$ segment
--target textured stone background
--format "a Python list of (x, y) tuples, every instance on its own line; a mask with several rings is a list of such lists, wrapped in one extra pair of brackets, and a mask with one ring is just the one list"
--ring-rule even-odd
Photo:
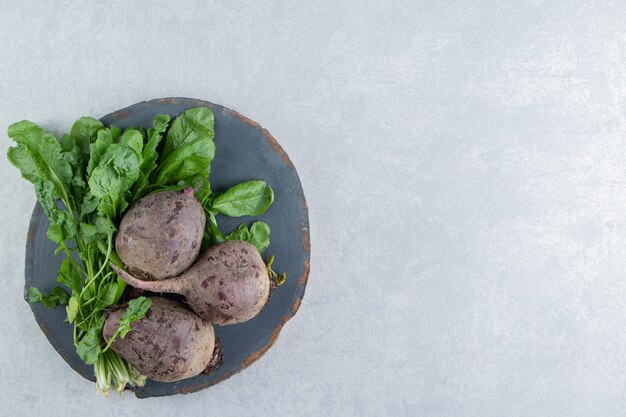
[[(80, 114), (101, 115), (144, 99), (172, 96), (195, 97), (226, 105), (261, 123), (277, 138), (298, 168), (309, 203), (312, 238), (312, 270), (303, 306), (268, 353), (245, 372), (199, 394), (139, 401), (132, 397), (95, 398), (93, 385), (73, 372), (47, 342), (22, 299), (24, 244), (35, 193), (0, 156), (2, 302), (0, 313), (0, 415), (88, 415), (180, 416), (618, 416), (626, 409), (626, 7), (623, 2), (527, 1), (400, 1), (82, 2), (0, 2), (0, 128), (25, 117), (56, 131), (66, 130)], [(0, 153), (4, 156), (9, 140), (0, 140)]]

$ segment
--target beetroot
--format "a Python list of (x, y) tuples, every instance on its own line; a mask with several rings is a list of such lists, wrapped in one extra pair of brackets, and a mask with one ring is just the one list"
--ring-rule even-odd
[(160, 280), (178, 275), (190, 267), (199, 253), (206, 218), (201, 204), (194, 196), (194, 191), (190, 186), (183, 190), (156, 192), (143, 197), (130, 208), (121, 221), (116, 239), (116, 251), (129, 272), (143, 279)]
[(121, 278), (134, 287), (155, 292), (165, 292), (183, 295), (189, 305), (200, 317), (214, 324), (225, 325), (240, 323), (255, 317), (268, 301), (270, 290), (270, 280), (265, 264), (256, 248), (250, 243), (243, 241), (228, 241), (212, 247), (202, 254), (191, 268), (177, 277), (158, 281), (147, 281), (138, 279), (112, 264), (111, 265)]
[[(134, 366), (143, 374), (156, 381), (169, 382), (188, 378), (199, 374), (205, 370), (212, 360), (215, 346), (215, 334), (211, 324), (203, 320), (179, 302), (155, 296), (150, 298), (152, 303), (144, 318), (130, 324), (132, 329), (123, 339), (117, 337), (111, 345), (112, 349)], [(107, 343), (119, 327), (120, 319), (125, 310), (125, 305), (108, 311), (105, 315), (103, 334)]]

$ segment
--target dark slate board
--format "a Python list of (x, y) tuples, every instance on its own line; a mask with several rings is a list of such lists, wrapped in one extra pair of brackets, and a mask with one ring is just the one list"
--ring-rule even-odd
[[(130, 388), (140, 398), (195, 392), (220, 382), (247, 367), (257, 360), (271, 347), (285, 323), (297, 312), (304, 294), (309, 272), (310, 249), (307, 205), (296, 170), (287, 155), (273, 137), (258, 124), (232, 110), (209, 102), (185, 98), (165, 98), (138, 103), (105, 116), (101, 119), (106, 125), (114, 124), (122, 128), (133, 126), (150, 127), (153, 116), (159, 113), (168, 113), (174, 118), (188, 108), (202, 106), (211, 109), (215, 115), (215, 133), (216, 155), (212, 164), (211, 183), (215, 191), (222, 191), (237, 183), (252, 179), (262, 179), (268, 182), (276, 193), (274, 203), (268, 211), (258, 218), (229, 218), (219, 215), (218, 223), (223, 231), (228, 232), (241, 223), (259, 219), (269, 223), (271, 230), (271, 244), (264, 256), (276, 254), (274, 269), (278, 272), (287, 271), (287, 281), (275, 291), (271, 299), (259, 316), (245, 323), (215, 328), (224, 349), (224, 363), (212, 373), (173, 383), (148, 382), (143, 388)], [(27, 291), (32, 285), (48, 292), (56, 282), (56, 273), (62, 260), (62, 255), (54, 256), (55, 245), (44, 236), (49, 222), (38, 203), (33, 212), (27, 237), (24, 298), (28, 300)], [(71, 367), (87, 379), (94, 381), (93, 368), (84, 364), (76, 354), (72, 341), (72, 327), (65, 322), (65, 309), (46, 310), (40, 303), (31, 306), (36, 320), (52, 345)]]

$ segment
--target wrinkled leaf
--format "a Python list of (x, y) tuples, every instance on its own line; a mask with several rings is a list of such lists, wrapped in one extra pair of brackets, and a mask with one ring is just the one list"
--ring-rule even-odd
[(213, 140), (214, 134), (214, 117), (212, 112), (206, 108), (200, 107), (187, 110), (175, 119), (170, 128), (166, 137), (156, 173), (156, 177), (153, 182), (159, 185), (190, 185), (194, 186), (201, 181), (208, 180), (210, 169), (210, 164), (214, 156), (215, 148)]
[(83, 154), (89, 154), (90, 149), (90, 145), (96, 136), (98, 131), (103, 128), (102, 122), (92, 117), (82, 117), (76, 121), (71, 128), (70, 135), (75, 141), (76, 144)]
[(156, 132), (160, 134), (165, 132), (166, 131), (168, 126), (171, 119), (169, 114), (157, 114), (153, 119), (153, 128)]
[(120, 143), (115, 143), (109, 146), (90, 176), (88, 181), (92, 194), (100, 200), (98, 207), (99, 214), (104, 217), (117, 218), (122, 211), (129, 205), (125, 195), (138, 178), (140, 166), (142, 161), (141, 154), (137, 152), (137, 148), (141, 146), (142, 140), (139, 131), (126, 131), (120, 139)]
[(54, 136), (33, 123), (28, 121), (20, 121), (9, 126), (8, 134), (18, 145), (8, 150), (8, 158), (21, 172), (23, 177), (32, 182), (35, 189), (35, 193), (51, 224), (62, 228), (51, 228), (49, 237), (58, 244), (63, 240), (72, 239), (76, 233), (76, 225), (72, 214), (64, 210), (57, 205), (57, 200), (63, 198), (67, 203), (71, 201), (73, 187), (72, 183), (73, 175), (71, 165), (63, 158), (62, 146)]
[(144, 195), (152, 173), (157, 167), (156, 161), (158, 157), (157, 147), (162, 139), (162, 133), (166, 130), (170, 120), (170, 116), (166, 114), (157, 114), (153, 120), (153, 128), (148, 130), (147, 135), (147, 142), (144, 146), (142, 151), (143, 161), (141, 165), (138, 180), (134, 187), (133, 197), (133, 201), (136, 201)]
[[(35, 124), (29, 121), (22, 121), (10, 125), (8, 129), (8, 136), (18, 144), (18, 148), (21, 146), (27, 150), (28, 158), (28, 162), (22, 159), (16, 160), (9, 158), (12, 163), (17, 162), (22, 164), (15, 166), (22, 171), (23, 176), (27, 179), (32, 178), (33, 175), (42, 180), (52, 181), (59, 195), (64, 187), (68, 185), (72, 178), (71, 166), (62, 158), (62, 149), (60, 143), (52, 134), (45, 131)], [(25, 158), (27, 154), (22, 151), (20, 157)], [(36, 167), (35, 172), (32, 166)]]
[(102, 129), (98, 131), (96, 140), (90, 144), (90, 156), (89, 161), (87, 167), (87, 176), (91, 176), (94, 169), (99, 165), (100, 161), (106, 152), (109, 147), (113, 144), (113, 137), (112, 133), (110, 129)]
[(21, 171), (22, 176), (29, 181), (33, 182), (39, 179), (37, 167), (25, 146), (19, 146), (15, 147), (10, 147), (7, 152), (7, 155), (10, 162)]
[(65, 219), (60, 214), (61, 210), (57, 207), (56, 202), (59, 198), (68, 197), (68, 192), (73, 176), (70, 164), (63, 158), (61, 145), (55, 137), (30, 121), (22, 121), (9, 125), (7, 135), (17, 143), (17, 147), (9, 148), (8, 153), (8, 160), (19, 169), (23, 177), (34, 184), (37, 197), (51, 223), (60, 225)]
[(162, 153), (162, 158), (168, 158), (178, 148), (184, 144), (192, 142), (198, 139), (213, 139), (214, 133), (214, 116), (211, 110), (203, 107), (198, 107), (187, 110), (176, 118), (170, 127)]

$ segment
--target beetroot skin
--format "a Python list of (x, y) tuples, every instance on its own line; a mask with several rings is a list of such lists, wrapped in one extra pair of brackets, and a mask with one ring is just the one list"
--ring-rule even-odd
[(143, 197), (130, 208), (121, 221), (116, 239), (116, 251), (129, 272), (143, 279), (152, 280), (160, 280), (178, 275), (190, 267), (198, 256), (206, 220), (204, 212), (191, 187), (187, 187), (183, 190), (156, 192)]
[(191, 268), (177, 277), (158, 281), (139, 280), (111, 263), (112, 268), (129, 284), (134, 287), (155, 292), (175, 293), (185, 296), (188, 304), (200, 317), (214, 324), (225, 325), (240, 323), (255, 317), (268, 301), (270, 292), (270, 281), (266, 266), (256, 248), (250, 243), (243, 241), (228, 241), (212, 247), (202, 254)]
[[(203, 320), (179, 302), (156, 296), (150, 298), (152, 303), (144, 318), (130, 324), (132, 329), (123, 339), (117, 337), (111, 345), (112, 349), (134, 366), (144, 375), (156, 381), (169, 382), (190, 378), (203, 372), (211, 362), (215, 346), (215, 334), (211, 324)], [(125, 309), (125, 305), (106, 312), (103, 335), (107, 343), (119, 327), (119, 320)]]

